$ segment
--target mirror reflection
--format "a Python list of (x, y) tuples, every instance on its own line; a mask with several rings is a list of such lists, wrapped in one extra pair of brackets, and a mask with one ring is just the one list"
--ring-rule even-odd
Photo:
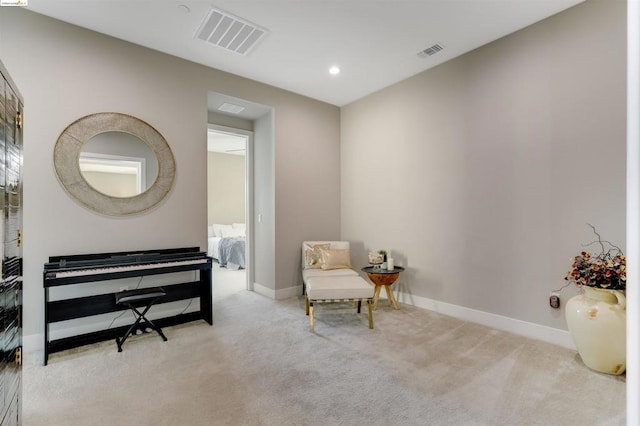
[(158, 173), (158, 160), (148, 144), (139, 138), (129, 133), (117, 131), (109, 131), (98, 134), (91, 138), (83, 145), (79, 158), (80, 171), (84, 179), (91, 187), (105, 195), (122, 198), (132, 197), (144, 193), (156, 180)]

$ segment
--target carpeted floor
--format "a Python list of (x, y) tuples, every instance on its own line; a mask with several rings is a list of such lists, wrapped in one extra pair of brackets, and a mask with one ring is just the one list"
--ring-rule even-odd
[(393, 312), (384, 300), (374, 315), (375, 330), (368, 330), (366, 312), (359, 315), (347, 304), (322, 305), (316, 308), (316, 333), (310, 334), (302, 297), (277, 302), (241, 288), (216, 290), (215, 326), (199, 322), (163, 329), (169, 340), (164, 343), (156, 334), (137, 336), (126, 343), (123, 353), (116, 352), (115, 342), (106, 342), (52, 355), (48, 367), (31, 364), (24, 366), (24, 426), (119, 425), (414, 425), (625, 425), (625, 378), (594, 373), (582, 364), (576, 352), (405, 305)]

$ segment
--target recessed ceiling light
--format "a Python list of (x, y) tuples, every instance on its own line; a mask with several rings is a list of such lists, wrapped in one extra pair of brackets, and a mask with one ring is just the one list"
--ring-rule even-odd
[(329, 69), (329, 73), (332, 75), (338, 75), (340, 72), (340, 68), (337, 66), (333, 66)]

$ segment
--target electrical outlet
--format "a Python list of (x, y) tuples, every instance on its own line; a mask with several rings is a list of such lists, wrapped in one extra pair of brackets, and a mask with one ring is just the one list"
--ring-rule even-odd
[(559, 309), (560, 307), (560, 295), (554, 292), (550, 295), (549, 299), (549, 303), (551, 307), (555, 309)]

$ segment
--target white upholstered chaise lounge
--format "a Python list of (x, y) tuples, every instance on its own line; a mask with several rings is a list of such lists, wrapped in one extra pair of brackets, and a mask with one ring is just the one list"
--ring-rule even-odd
[(309, 317), (310, 325), (310, 331), (314, 332), (314, 307), (316, 303), (331, 302), (353, 302), (359, 314), (362, 302), (366, 302), (368, 310), (369, 329), (373, 329), (373, 318), (372, 307), (374, 292), (374, 287), (351, 268), (349, 241), (305, 241), (302, 245), (302, 258), (303, 268), (302, 272), (306, 305), (306, 312)]

